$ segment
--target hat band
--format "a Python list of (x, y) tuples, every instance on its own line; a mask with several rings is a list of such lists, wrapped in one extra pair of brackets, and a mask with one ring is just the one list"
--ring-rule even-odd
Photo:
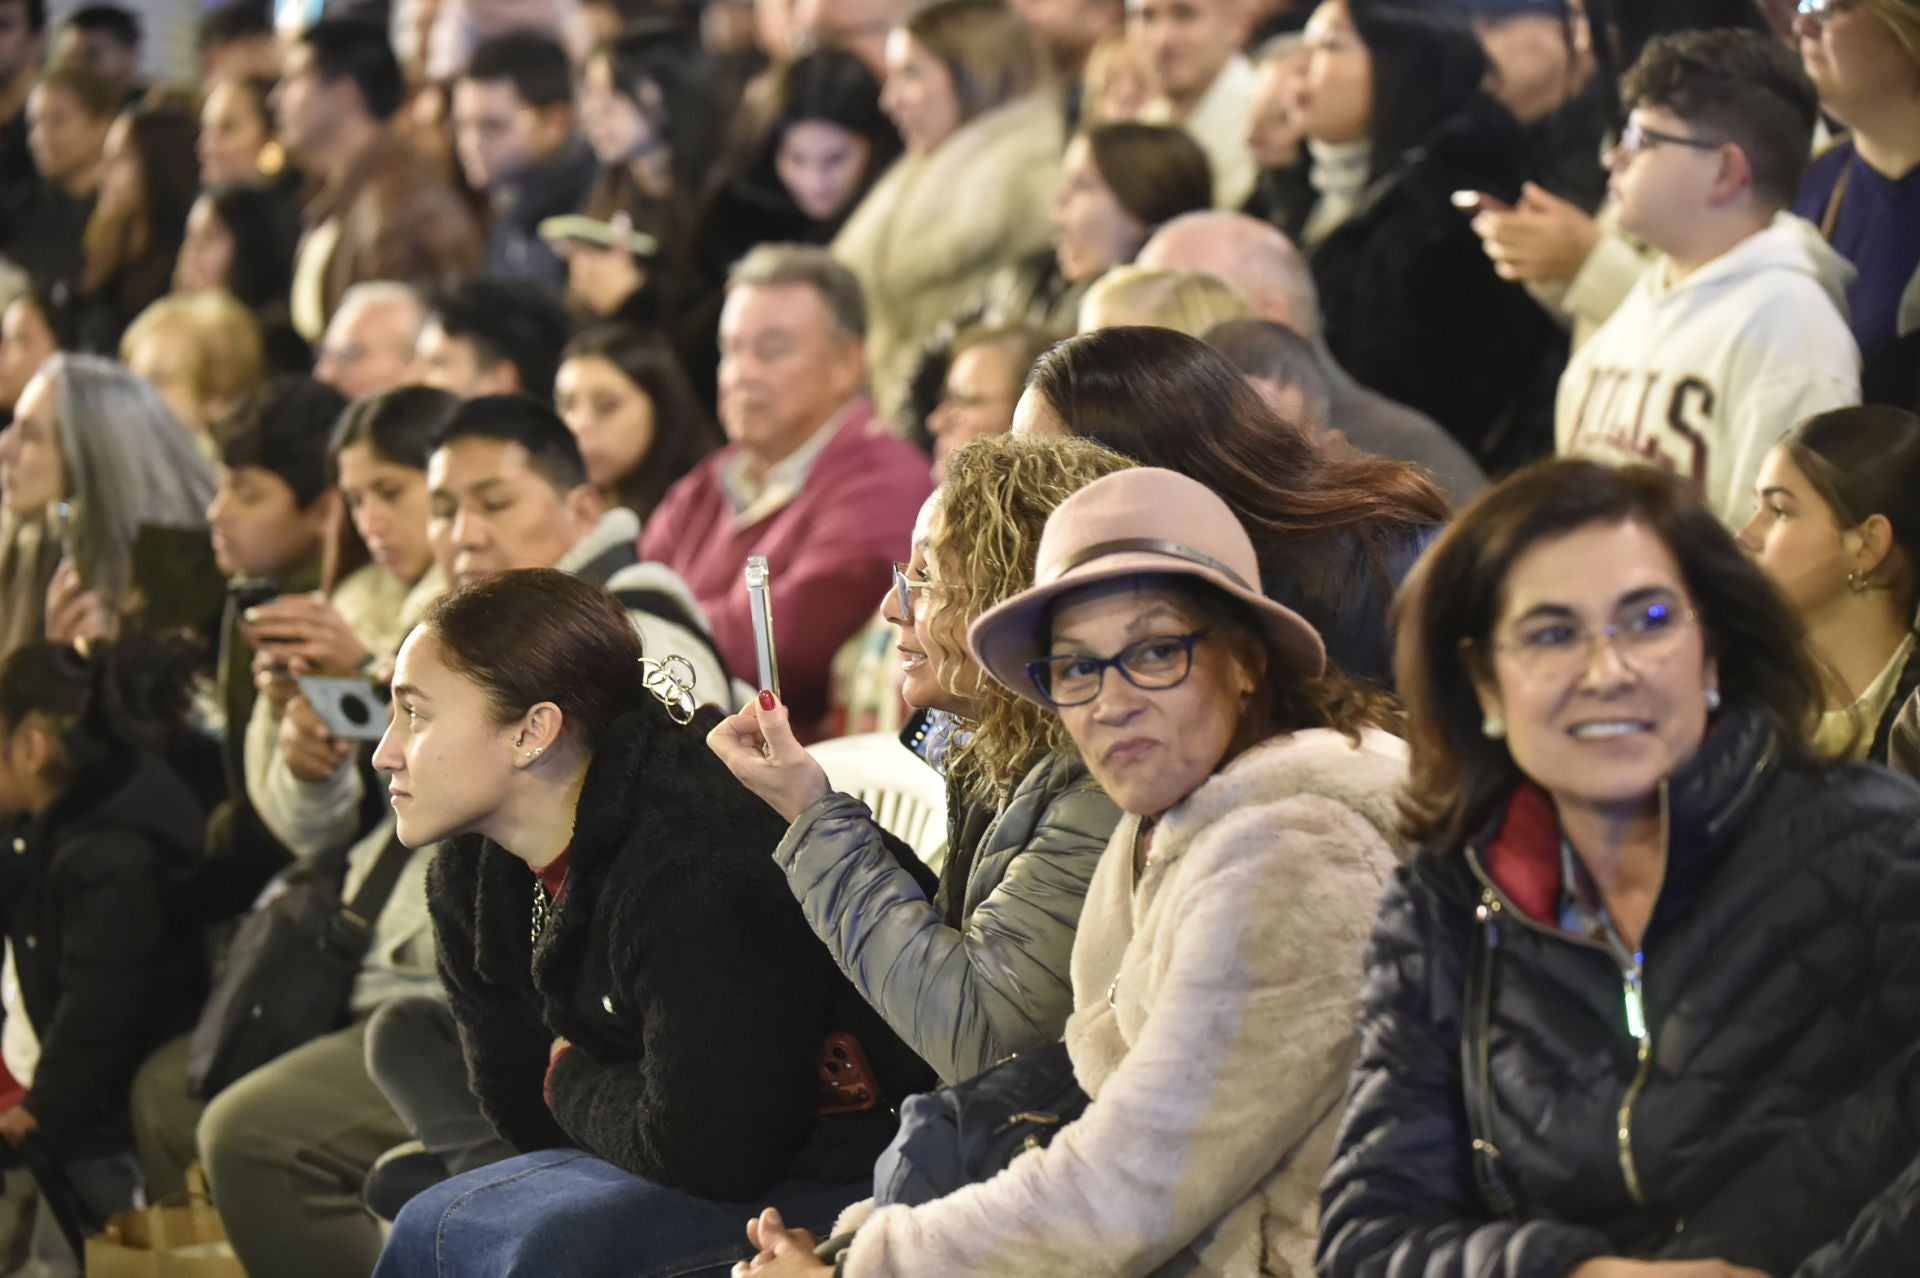
[(1163, 555), (1187, 561), (1219, 573), (1241, 589), (1253, 593), (1253, 587), (1234, 569), (1203, 553), (1176, 542), (1155, 538), (1129, 538), (1103, 542), (1084, 547), (1055, 566), (1048, 578), (1048, 582), (1056, 581), (1067, 573), (1093, 560), (1113, 555), (1144, 552)]

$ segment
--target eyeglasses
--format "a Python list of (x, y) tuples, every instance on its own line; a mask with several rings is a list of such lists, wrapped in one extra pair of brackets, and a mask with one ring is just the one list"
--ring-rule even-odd
[(1668, 133), (1629, 123), (1622, 132), (1616, 148), (1623, 158), (1631, 158), (1650, 148), (1660, 145), (1670, 145), (1705, 151), (1715, 150), (1723, 143), (1716, 141)]
[(1211, 634), (1209, 629), (1181, 634), (1150, 636), (1125, 647), (1111, 658), (1101, 658), (1086, 654), (1053, 655), (1026, 663), (1027, 673), (1042, 697), (1055, 707), (1067, 708), (1085, 704), (1099, 696), (1107, 669), (1116, 669), (1132, 686), (1147, 691), (1166, 690), (1182, 684), (1191, 672), (1194, 645)]
[(1674, 654), (1698, 613), (1670, 600), (1651, 600), (1622, 607), (1611, 621), (1598, 625), (1552, 617), (1537, 619), (1523, 626), (1517, 634), (1495, 642), (1494, 646), (1509, 655), (1528, 676), (1544, 679), (1573, 679), (1588, 668), (1596, 638), (1605, 639), (1624, 666), (1638, 674), (1649, 672)]
[(1799, 0), (1797, 11), (1800, 15), (1812, 18), (1816, 21), (1824, 23), (1834, 17), (1846, 14), (1858, 7), (1859, 0)]
[(913, 609), (912, 592), (918, 590), (930, 590), (940, 583), (928, 580), (913, 580), (907, 576), (911, 566), (896, 562), (892, 564), (892, 582), (902, 618), (911, 619), (914, 614)]

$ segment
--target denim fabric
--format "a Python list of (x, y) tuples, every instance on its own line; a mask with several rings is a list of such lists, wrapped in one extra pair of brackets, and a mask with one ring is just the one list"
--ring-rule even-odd
[(753, 1203), (716, 1203), (658, 1186), (577, 1150), (549, 1150), (521, 1156), (450, 1179), (413, 1199), (399, 1215), (373, 1278), (489, 1278), (569, 1276), (573, 1278), (723, 1278), (734, 1263), (751, 1255), (744, 1230), (748, 1220), (766, 1206), (776, 1206), (787, 1221), (825, 1235), (840, 1211), (869, 1194), (869, 1184), (826, 1185), (798, 1180), (777, 1185)]

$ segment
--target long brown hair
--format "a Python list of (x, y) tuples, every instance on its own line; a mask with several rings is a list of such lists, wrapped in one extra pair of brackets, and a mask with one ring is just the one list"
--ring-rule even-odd
[(1814, 758), (1807, 737), (1822, 702), (1821, 684), (1808, 655), (1802, 622), (1773, 582), (1712, 515), (1693, 500), (1677, 478), (1647, 467), (1617, 468), (1571, 459), (1536, 462), (1481, 495), (1427, 551), (1403, 587), (1395, 612), (1397, 683), (1406, 708), (1412, 753), (1409, 784), (1402, 801), (1402, 827), (1411, 838), (1456, 851), (1493, 816), (1497, 804), (1523, 777), (1503, 743), (1485, 737), (1474, 678), (1489, 647), (1510, 572), (1520, 556), (1539, 544), (1593, 525), (1634, 523), (1652, 532), (1674, 556), (1716, 665), (1724, 706), (1762, 715), (1790, 756), (1804, 762)]
[(140, 199), (132, 208), (109, 207), (104, 201), (96, 206), (83, 233), (84, 267), (81, 291), (91, 295), (115, 284), (115, 304), (135, 313), (167, 292), (191, 207), (199, 192), (196, 153), (197, 119), (183, 99), (158, 93), (126, 112), (130, 146), (140, 169)]
[(1322, 447), (1302, 426), (1280, 417), (1230, 361), (1200, 340), (1168, 329), (1124, 326), (1090, 331), (1057, 346), (1037, 361), (1029, 381), (1076, 436), (1088, 437), (1150, 466), (1164, 467), (1197, 479), (1218, 493), (1247, 527), (1265, 575), (1282, 566), (1304, 582), (1323, 581), (1324, 566), (1311, 561), (1302, 539), (1343, 532), (1355, 533), (1384, 591), (1383, 559), (1391, 544), (1411, 531), (1442, 525), (1449, 514), (1445, 498), (1418, 470), (1403, 462)]

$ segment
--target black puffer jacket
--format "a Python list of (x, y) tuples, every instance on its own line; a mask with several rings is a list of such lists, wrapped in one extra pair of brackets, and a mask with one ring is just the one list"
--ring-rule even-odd
[[(893, 1100), (925, 1085), (933, 1076), (867, 1008), (810, 930), (772, 857), (786, 824), (736, 783), (695, 728), (677, 725), (653, 704), (619, 721), (595, 752), (578, 805), (565, 888), (536, 950), (529, 935), (535, 880), (524, 863), (484, 839), (463, 838), (433, 859), (428, 894), (443, 978), (465, 1045), (473, 1090), (499, 1133), (522, 1150), (573, 1144), (648, 1180), (712, 1200), (747, 1201), (785, 1177), (851, 1181), (865, 1175), (895, 1126), (887, 1105), (859, 1114), (819, 1117), (816, 1078), (823, 1040), (835, 1029), (855, 1034)], [(573, 1044), (547, 1074), (550, 1045), (557, 1036)]]
[(180, 886), (201, 852), (205, 820), (191, 792), (165, 762), (136, 755), (71, 789), (35, 818), (0, 826), (7, 844), (0, 858), (0, 899), (26, 1012), (39, 1038), (40, 1055), (24, 1105), (38, 1123), (37, 1137), (57, 1156), (79, 1156), (127, 1147), (127, 1089), (139, 1064), (155, 1046), (189, 1026), (204, 987), (198, 934), (177, 907)]
[[(1367, 961), (1360, 1050), (1336, 1157), (1323, 1187), (1319, 1272), (1327, 1278), (1412, 1274), (1427, 1278), (1559, 1278), (1591, 1256), (1722, 1258), (1776, 1275), (1912, 1276), (1920, 1253), (1920, 1171), (1920, 788), (1876, 766), (1852, 764), (1819, 770), (1782, 761), (1771, 734), (1755, 719), (1729, 710), (1692, 764), (1667, 787), (1667, 872), (1642, 944), (1645, 1020), (1652, 1047), (1643, 1069), (1629, 1024), (1622, 969), (1606, 951), (1558, 931), (1559, 835), (1551, 804), (1538, 789), (1520, 789), (1493, 830), (1466, 851), (1430, 852), (1399, 873), (1385, 894)], [(1462, 998), (1476, 909), (1490, 892), (1497, 904), (1489, 1039), (1490, 1133), (1518, 1218), (1497, 1220), (1476, 1188), (1464, 1105)]]

